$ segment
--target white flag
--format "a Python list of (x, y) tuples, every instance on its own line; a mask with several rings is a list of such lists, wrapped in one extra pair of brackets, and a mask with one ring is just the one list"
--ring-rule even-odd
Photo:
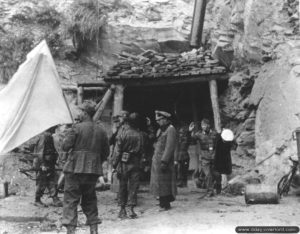
[(22, 64), (4, 89), (0, 90), (0, 158), (6, 153), (25, 142), (34, 136), (58, 124), (63, 124), (72, 123), (72, 117), (67, 104), (64, 98), (62, 90), (59, 83), (59, 76), (49, 49), (44, 40), (27, 55), (27, 60)]

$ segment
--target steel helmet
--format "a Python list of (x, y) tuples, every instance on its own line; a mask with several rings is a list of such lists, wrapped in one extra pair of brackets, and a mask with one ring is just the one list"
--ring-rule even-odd
[(233, 132), (229, 129), (223, 129), (221, 133), (221, 138), (225, 141), (233, 141), (234, 137), (234, 136)]

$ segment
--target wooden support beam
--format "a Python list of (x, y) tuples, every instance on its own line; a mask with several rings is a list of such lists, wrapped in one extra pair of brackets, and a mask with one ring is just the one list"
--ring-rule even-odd
[(113, 84), (126, 84), (126, 86), (134, 87), (135, 86), (151, 86), (172, 85), (176, 85), (193, 83), (197, 83), (206, 82), (212, 80), (228, 80), (229, 78), (228, 74), (224, 73), (220, 74), (207, 74), (202, 76), (196, 75), (190, 75), (192, 76), (181, 78), (183, 77), (175, 77), (155, 78), (151, 78), (131, 79), (132, 78), (125, 79), (119, 78), (121, 79), (112, 79), (106, 81)]
[(83, 99), (84, 89), (82, 86), (79, 86), (77, 89), (77, 104), (79, 105), (83, 103)]
[(209, 84), (210, 94), (212, 106), (214, 118), (214, 123), (216, 131), (219, 133), (221, 132), (221, 122), (219, 106), (218, 99), (218, 91), (217, 84), (216, 80), (212, 80), (208, 82), (210, 83)]
[[(65, 91), (72, 91), (76, 92), (78, 91), (78, 87), (75, 85), (61, 85), (61, 88)], [(104, 87), (86, 87), (85, 86), (84, 91), (104, 91), (108, 88)]]
[(114, 116), (120, 113), (121, 110), (123, 110), (124, 94), (124, 86), (122, 85), (116, 85), (115, 88), (114, 96), (113, 109), (113, 116)]
[(111, 85), (107, 83), (103, 80), (99, 80), (95, 81), (97, 80), (93, 81), (85, 82), (80, 82), (77, 84), (80, 88), (80, 86), (85, 87), (108, 87)]
[(192, 23), (190, 39), (190, 45), (193, 47), (198, 47), (201, 45), (202, 39), (202, 35), (204, 22), (206, 7), (207, 1), (205, 0), (195, 0), (194, 6), (194, 10)]
[(96, 108), (96, 112), (94, 116), (93, 115), (93, 120), (96, 121), (100, 118), (102, 114), (104, 109), (106, 106), (108, 102), (112, 96), (114, 90), (114, 86), (113, 86), (107, 90), (101, 101), (97, 104)]

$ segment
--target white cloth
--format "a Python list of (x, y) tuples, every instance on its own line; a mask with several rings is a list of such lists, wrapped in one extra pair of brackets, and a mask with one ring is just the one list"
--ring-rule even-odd
[(57, 124), (62, 124), (73, 123), (72, 118), (59, 83), (59, 76), (49, 49), (45, 41), (42, 41), (39, 45), (34, 48), (27, 56), (26, 60), (19, 68), (5, 88), (0, 91), (0, 160), (3, 155), (36, 135)]

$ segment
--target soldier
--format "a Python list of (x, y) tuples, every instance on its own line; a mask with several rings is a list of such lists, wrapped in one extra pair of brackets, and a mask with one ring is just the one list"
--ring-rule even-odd
[[(115, 153), (115, 147), (119, 136), (124, 130), (128, 128), (128, 124), (127, 120), (129, 115), (129, 112), (124, 110), (122, 110), (119, 114), (113, 117), (114, 122), (114, 126), (113, 133), (109, 140), (109, 143), (112, 147), (111, 153), (109, 159), (110, 166), (112, 166), (112, 161), (114, 157)], [(119, 191), (119, 186), (120, 186), (118, 177), (117, 176), (116, 172), (114, 173), (112, 173), (112, 181), (110, 189), (112, 192), (117, 193), (116, 199), (118, 202), (118, 204), (120, 204)]]
[(114, 157), (113, 162), (113, 168), (117, 170), (119, 176), (120, 182), (119, 192), (121, 208), (118, 217), (122, 219), (127, 217), (127, 213), (125, 209), (128, 200), (128, 206), (130, 207), (129, 214), (129, 218), (136, 218), (137, 214), (133, 211), (137, 203), (137, 191), (139, 186), (140, 168), (141, 160), (143, 156), (143, 136), (138, 128), (139, 122), (139, 115), (136, 113), (131, 113), (128, 118), (128, 127), (121, 132), (117, 139)]
[(144, 157), (142, 158), (141, 169), (140, 181), (144, 183), (146, 183), (150, 181), (151, 169), (151, 164), (153, 153), (154, 150), (153, 145), (155, 138), (155, 132), (150, 119), (151, 118), (147, 117), (142, 119), (143, 120), (141, 124), (140, 130), (142, 133), (143, 137), (144, 153)]
[(221, 174), (227, 175), (231, 174), (232, 170), (231, 150), (236, 149), (237, 145), (235, 139), (234, 141), (234, 136), (233, 132), (229, 129), (222, 129), (222, 130), (221, 134), (217, 134), (216, 143), (216, 147), (214, 159), (214, 170), (216, 181), (215, 187), (217, 192), (217, 194), (221, 193), (222, 186), (221, 181), (222, 183), (222, 178)]
[(176, 178), (174, 164), (174, 156), (176, 145), (176, 131), (170, 120), (171, 114), (167, 112), (161, 111), (155, 111), (156, 115), (156, 120), (160, 128), (157, 133), (157, 139), (155, 145), (154, 155), (152, 161), (151, 173), (150, 188), (151, 193), (156, 197), (159, 197), (160, 211), (168, 210), (171, 208), (170, 203), (175, 200), (176, 195), (177, 191), (176, 184)]
[(194, 130), (194, 124), (192, 123), (190, 124), (189, 129), (191, 132), (191, 137), (199, 141), (200, 146), (201, 168), (203, 171), (206, 177), (205, 176), (207, 192), (209, 196), (214, 196), (214, 181), (215, 181), (213, 168), (214, 170), (214, 159), (215, 151), (216, 139), (217, 133), (213, 130), (211, 128), (210, 121), (207, 119), (203, 119), (201, 122), (201, 130), (195, 133), (193, 130)]
[(115, 146), (117, 139), (117, 138), (121, 131), (128, 127), (127, 121), (128, 115), (129, 117), (129, 112), (124, 110), (122, 110), (118, 115), (114, 116), (115, 121), (115, 125), (113, 131), (113, 133), (109, 140), (109, 144)]
[(55, 128), (54, 126), (46, 131), (40, 134), (35, 140), (36, 141), (29, 146), (31, 150), (33, 147), (35, 157), (33, 163), (33, 169), (37, 170), (36, 186), (35, 201), (34, 205), (41, 207), (47, 207), (43, 202), (42, 204), (41, 198), (43, 195), (46, 188), (47, 188), (53, 200), (53, 205), (58, 207), (62, 207), (62, 203), (59, 199), (57, 195), (58, 194), (57, 190), (55, 168), (56, 162), (58, 158), (58, 154), (54, 146), (52, 134)]
[(67, 160), (64, 166), (65, 181), (62, 224), (67, 227), (67, 234), (74, 234), (77, 224), (77, 207), (80, 201), (82, 209), (87, 218), (86, 224), (90, 226), (90, 234), (98, 234), (98, 224), (102, 222), (98, 217), (97, 199), (96, 195), (95, 186), (99, 176), (103, 174), (102, 167), (102, 162), (105, 161), (109, 153), (109, 146), (106, 132), (97, 124), (93, 122), (92, 118), (95, 112), (94, 105), (90, 102), (85, 102), (79, 106), (81, 110), (80, 116), (81, 122), (74, 125), (72, 129), (67, 135), (63, 143), (63, 150), (70, 152)]
[(175, 155), (175, 166), (176, 164), (178, 168), (177, 179), (178, 183), (177, 186), (180, 187), (187, 187), (188, 172), (189, 166), (189, 155), (188, 150), (190, 142), (190, 135), (187, 126), (183, 126), (179, 128), (178, 133), (178, 142)]

